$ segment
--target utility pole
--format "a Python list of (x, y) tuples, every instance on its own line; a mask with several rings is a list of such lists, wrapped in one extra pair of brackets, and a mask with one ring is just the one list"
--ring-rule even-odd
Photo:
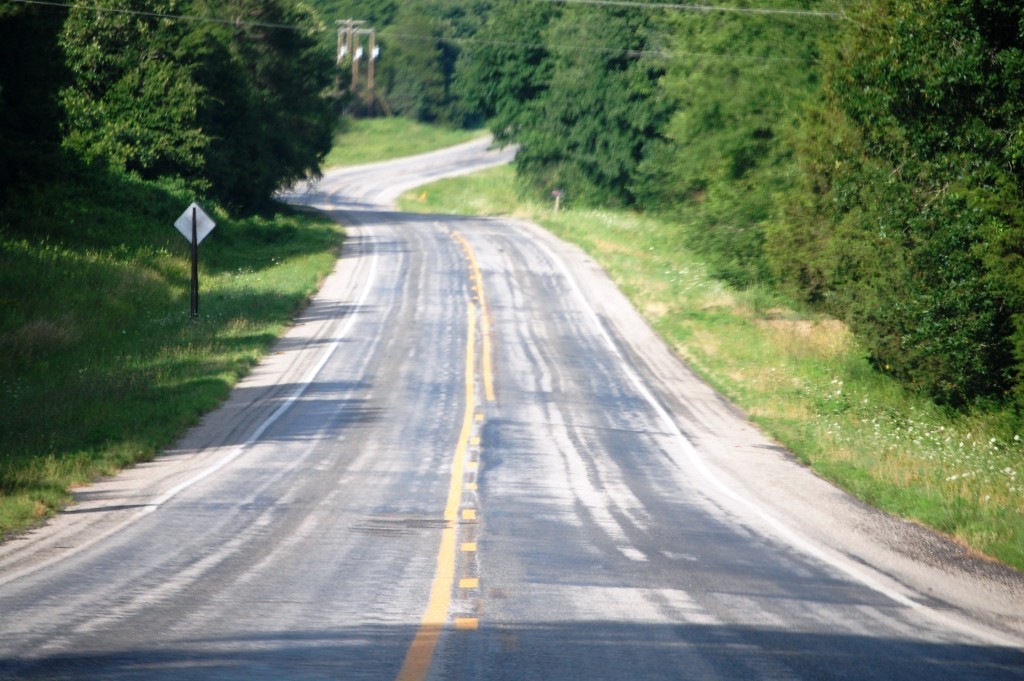
[[(372, 110), (375, 93), (375, 72), (376, 62), (380, 53), (380, 48), (376, 41), (375, 29), (361, 27), (367, 22), (363, 20), (348, 19), (335, 21), (338, 26), (337, 49), (337, 56), (336, 61), (339, 66), (347, 59), (351, 59), (351, 72), (350, 91), (354, 93), (358, 90), (360, 74), (360, 62), (365, 54), (367, 58), (367, 99)], [(364, 52), (361, 36), (368, 35), (368, 51)]]
[(358, 27), (365, 23), (365, 20), (345, 19), (347, 20), (337, 20), (338, 30), (336, 63), (341, 64), (347, 56), (352, 55), (354, 37)]
[(371, 28), (369, 31), (369, 45), (368, 68), (368, 88), (370, 92), (373, 92), (375, 87), (375, 64), (377, 57), (379, 54), (379, 49), (376, 45), (375, 38), (375, 30)]

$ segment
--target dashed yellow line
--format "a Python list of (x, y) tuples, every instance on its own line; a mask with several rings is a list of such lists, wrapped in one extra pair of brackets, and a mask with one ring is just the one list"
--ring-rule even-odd
[(456, 618), (454, 624), (456, 630), (477, 630), (479, 625), (478, 618)]
[(465, 380), (465, 409), (462, 427), (457, 443), (452, 466), (448, 496), (444, 514), (446, 526), (443, 530), (437, 558), (437, 565), (426, 610), (397, 677), (397, 681), (423, 681), (427, 675), (439, 638), (447, 620), (455, 574), (457, 526), (461, 501), (466, 452), (473, 425), (475, 412), (474, 387), (476, 308), (469, 304)]
[[(474, 253), (467, 240), (458, 233), (452, 234), (464, 246), (472, 277), (471, 294), (472, 300), (468, 307), (468, 325), (465, 373), (465, 410), (461, 430), (455, 450), (444, 517), (446, 525), (442, 532), (435, 573), (426, 610), (397, 677), (397, 681), (423, 681), (428, 673), (438, 642), (447, 620), (451, 602), (451, 593), (455, 578), (455, 570), (458, 521), (468, 522), (477, 521), (477, 510), (472, 508), (461, 509), (463, 489), (477, 490), (477, 482), (464, 482), (466, 470), (477, 471), (479, 461), (466, 461), (468, 447), (479, 447), (481, 438), (472, 435), (473, 424), (484, 421), (484, 414), (476, 410), (475, 387), (477, 306), (479, 304), (482, 345), (481, 356), (484, 399), (488, 401), (495, 401), (493, 377), (490, 313), (485, 299), (482, 275)], [(454, 629), (459, 630), (476, 630), (480, 624), (477, 617), (454, 618)], [(459, 580), (459, 587), (466, 589), (479, 589), (479, 581), (476, 577)], [(461, 553), (472, 553), (478, 551), (476, 542), (464, 542), (459, 545)]]

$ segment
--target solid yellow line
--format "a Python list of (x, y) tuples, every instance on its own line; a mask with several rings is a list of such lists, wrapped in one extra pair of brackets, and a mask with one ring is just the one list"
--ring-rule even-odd
[(474, 305), (469, 305), (465, 379), (465, 409), (462, 427), (456, 447), (452, 468), (447, 501), (444, 513), (446, 526), (443, 530), (437, 557), (437, 565), (426, 610), (397, 677), (397, 681), (422, 681), (426, 678), (438, 641), (447, 619), (455, 576), (456, 540), (458, 512), (461, 501), (466, 449), (472, 429), (475, 410), (474, 394), (475, 340), (476, 311)]
[(478, 299), (481, 309), (482, 354), (483, 370), (484, 393), (486, 401), (495, 401), (493, 381), (491, 336), (490, 315), (485, 296), (482, 275), (477, 262), (474, 251), (466, 239), (456, 231), (453, 236), (463, 245), (468, 257), (475, 284), (473, 289), (478, 295)]

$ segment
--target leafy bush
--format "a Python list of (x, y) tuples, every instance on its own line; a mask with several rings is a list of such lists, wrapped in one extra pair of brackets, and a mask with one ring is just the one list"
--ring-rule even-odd
[[(316, 15), (290, 0), (234, 0), (230, 7), (219, 5), (215, 16), (207, 6), (187, 0), (162, 0), (141, 5), (133, 0), (102, 0), (107, 13), (94, 6), (73, 8), (64, 27), (62, 42), (73, 78), (61, 95), (68, 119), (65, 145), (89, 159), (104, 159), (115, 167), (138, 173), (148, 179), (175, 175), (230, 206), (250, 209), (263, 207), (277, 188), (317, 172), (319, 163), (330, 147), (334, 120), (327, 100), (320, 96), (332, 77), (330, 55), (313, 37), (320, 27)], [(175, 19), (177, 14), (195, 14), (197, 21)], [(239, 18), (233, 26), (222, 23), (223, 15)]]
[(717, 275), (740, 287), (769, 279), (770, 273), (763, 253), (765, 225), (777, 218), (779, 196), (789, 191), (794, 177), (789, 131), (796, 114), (818, 87), (818, 41), (834, 32), (834, 18), (687, 12), (675, 15), (671, 27), (673, 57), (661, 85), (663, 97), (673, 102), (674, 110), (663, 140), (649, 148), (633, 186), (642, 206), (679, 216), (687, 247), (705, 257)]
[(1021, 44), (1024, 8), (1012, 1), (876, 0), (860, 7), (827, 60), (823, 99), (805, 119), (798, 153), (804, 176), (803, 191), (792, 199), (784, 221), (768, 233), (768, 251), (775, 273), (794, 290), (845, 318), (860, 336), (877, 364), (944, 404), (958, 405), (1004, 395), (1021, 378), (1024, 295), (1024, 191), (1021, 147), (1024, 132), (1024, 51)]

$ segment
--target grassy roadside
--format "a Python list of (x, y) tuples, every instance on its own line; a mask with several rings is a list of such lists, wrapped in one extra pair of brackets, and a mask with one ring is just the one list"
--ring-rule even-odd
[(80, 172), (50, 187), (9, 197), (0, 207), (0, 358), (0, 534), (25, 527), (69, 502), (68, 489), (138, 461), (148, 460), (216, 405), (270, 346), (333, 266), (342, 237), (340, 227), (324, 218), (283, 209), (270, 218), (231, 219), (213, 206), (206, 206), (218, 226), (200, 247), (200, 319), (189, 319), (190, 247), (172, 225), (192, 199), (186, 192), (115, 175)]
[(916, 520), (953, 537), (982, 554), (1024, 570), (1024, 433), (1013, 432), (1011, 415), (997, 412), (951, 413), (903, 390), (896, 382), (872, 369), (859, 345), (840, 322), (804, 313), (769, 289), (733, 290), (709, 276), (698, 259), (679, 245), (678, 226), (630, 212), (569, 210), (554, 214), (550, 207), (521, 202), (510, 167), (502, 167), (469, 177), (443, 181), (408, 194), (399, 205), (408, 211), (515, 216), (532, 220), (590, 252), (669, 343), (711, 384), (745, 410), (754, 421), (817, 471), (877, 507)]
[[(189, 320), (189, 245), (171, 225), (193, 198), (187, 191), (69, 164), (58, 185), (0, 196), (0, 454), (0, 537), (31, 525), (69, 503), (72, 488), (154, 456), (226, 397), (232, 387), (261, 358), (333, 267), (344, 234), (336, 224), (317, 215), (283, 208), (271, 217), (233, 220), (214, 206), (204, 205), (218, 225), (200, 247), (200, 319)], [(394, 118), (350, 122), (324, 165), (361, 163), (421, 153), (479, 137), (480, 131), (449, 131)]]
[(473, 130), (456, 130), (423, 124), (403, 118), (390, 117), (347, 121), (341, 131), (335, 135), (333, 148), (323, 163), (323, 168), (357, 165), (424, 153), (481, 137), (487, 131)]

